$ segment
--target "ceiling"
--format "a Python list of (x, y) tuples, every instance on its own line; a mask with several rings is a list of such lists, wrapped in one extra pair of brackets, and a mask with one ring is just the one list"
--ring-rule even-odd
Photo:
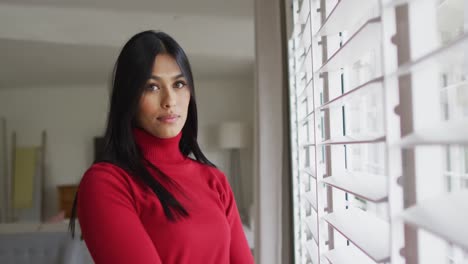
[(94, 1), (88, 0), (75, 1), (67, 0), (0, 0), (0, 85), (0, 89), (4, 88), (75, 84), (103, 84), (108, 83), (110, 72), (120, 49), (131, 36), (140, 31), (150, 29), (161, 30), (170, 34), (180, 43), (187, 53), (191, 62), (196, 79), (215, 78), (234, 76), (252, 76), (254, 59), (254, 45), (253, 0), (220, 1), (212, 0), (131, 1), (115, 0)]
[(41, 0), (0, 0), (0, 3), (28, 6), (58, 7), (69, 8), (86, 8), (110, 10), (127, 12), (128, 11), (161, 13), (174, 13), (190, 15), (226, 16), (252, 18), (253, 14), (253, 0), (195, 0), (144, 0), (134, 0), (130, 1), (126, 0)]

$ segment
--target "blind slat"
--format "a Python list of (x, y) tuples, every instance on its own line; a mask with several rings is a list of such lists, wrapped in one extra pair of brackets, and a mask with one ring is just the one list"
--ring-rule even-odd
[(468, 89), (468, 81), (463, 81), (455, 83), (442, 88), (441, 91), (442, 92), (453, 90), (460, 89), (458, 88), (463, 88)]
[(379, 17), (371, 19), (367, 22), (355, 33), (320, 67), (317, 73), (321, 73), (326, 72), (337, 70), (343, 67), (355, 62), (365, 54), (371, 50), (374, 50), (380, 43), (380, 38), (378, 38), (380, 30), (380, 18)]
[(393, 73), (389, 74), (387, 78), (393, 78), (410, 73), (412, 71), (417, 70), (431, 63), (436, 63), (439, 65), (448, 65), (452, 64), (457, 63), (461, 65), (464, 64), (464, 60), (466, 57), (466, 51), (468, 47), (468, 32), (466, 32), (457, 38), (450, 42), (445, 45), (443, 45), (429, 53), (421, 57), (408, 62), (402, 65)]
[(303, 223), (306, 228), (307, 232), (310, 232), (311, 240), (312, 238), (317, 245), (318, 243), (318, 237), (317, 232), (316, 225), (310, 225), (309, 222), (312, 222), (312, 220), (314, 224), (317, 221), (313, 221), (312, 218), (316, 216), (314, 215), (310, 217), (307, 217)]
[(311, 45), (310, 19), (311, 19), (310, 15), (309, 15), (306, 20), (305, 26), (301, 27), (303, 29), (301, 33), (300, 32), (299, 43), (298, 48), (307, 50)]
[(303, 0), (302, 3), (302, 4), (299, 10), (298, 22), (302, 24), (306, 23), (307, 19), (307, 18), (310, 14), (310, 1), (308, 0)]
[(315, 241), (308, 241), (303, 244), (304, 247), (307, 251), (311, 262), (305, 262), (308, 263), (317, 263), (318, 259), (318, 251), (315, 243), (313, 242)]
[(301, 145), (303, 148), (314, 147), (315, 145), (315, 143), (311, 142), (305, 142)]
[(306, 97), (310, 98), (312, 96), (311, 91), (312, 81), (310, 80), (309, 79), (306, 84), (306, 81), (304, 77), (305, 88), (301, 90), (301, 91), (298, 96), (298, 100), (301, 101), (305, 99)]
[(464, 190), (446, 195), (439, 198), (418, 203), (418, 204), (405, 210), (402, 215), (405, 222), (423, 229), (441, 237), (461, 247), (466, 250), (468, 250), (468, 230), (467, 226), (468, 220), (468, 191)]
[(324, 216), (323, 219), (361, 250), (376, 262), (381, 263), (390, 261), (390, 253), (389, 238), (390, 231), (388, 223), (374, 216), (359, 209), (349, 209), (342, 211), (332, 213)]
[(334, 138), (322, 141), (319, 145), (339, 145), (352, 144), (356, 144), (373, 143), (384, 142), (386, 138), (385, 136), (358, 136), (360, 137), (355, 136), (351, 137), (352, 136), (341, 136), (339, 137), (334, 137)]
[(308, 174), (306, 175), (310, 175), (312, 178), (316, 179), (316, 176), (314, 170), (311, 168), (305, 168), (301, 170), (302, 172)]
[(314, 111), (311, 112), (306, 114), (307, 115), (298, 122), (300, 123), (298, 124), (303, 125), (308, 122), (312, 120), (313, 120), (314, 116)]
[(337, 34), (342, 31), (344, 31), (355, 25), (367, 12), (377, 5), (377, 0), (339, 0), (322, 25), (314, 35), (316, 37), (328, 35)]
[(377, 77), (363, 84), (358, 86), (343, 94), (321, 105), (318, 109), (319, 110), (323, 110), (329, 108), (333, 106), (339, 106), (343, 105), (346, 101), (359, 92), (365, 90), (370, 90), (375, 89), (382, 88), (383, 84), (383, 77)]
[(353, 173), (347, 173), (347, 175), (339, 176), (331, 176), (324, 179), (323, 183), (342, 190), (353, 194), (364, 199), (377, 203), (383, 202), (387, 201), (388, 196), (387, 181), (386, 177), (379, 175), (373, 175)]
[(312, 55), (311, 48), (309, 48), (306, 53), (306, 54), (302, 60), (298, 71), (300, 73), (305, 74), (306, 79), (305, 80), (306, 83), (309, 83), (312, 78)]
[(398, 145), (403, 148), (409, 148), (421, 145), (448, 145), (452, 144), (463, 145), (468, 145), (468, 120), (464, 120), (450, 121), (440, 123), (432, 127), (416, 131), (402, 138)]
[(311, 205), (315, 212), (317, 212), (317, 207), (316, 194), (314, 192), (308, 191), (310, 192), (307, 192), (303, 195), (306, 199), (309, 204)]
[(355, 249), (350, 246), (346, 246), (348, 247), (344, 247), (332, 250), (323, 255), (331, 264), (349, 264), (352, 259), (352, 263), (367, 264), (372, 264), (376, 263), (374, 262), (368, 257), (359, 252)]

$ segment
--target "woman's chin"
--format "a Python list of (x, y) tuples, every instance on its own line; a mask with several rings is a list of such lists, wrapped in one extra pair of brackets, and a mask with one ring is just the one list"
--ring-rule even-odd
[(156, 131), (156, 133), (154, 133), (154, 135), (160, 138), (171, 138), (177, 136), (179, 134), (180, 130), (174, 129), (163, 129), (165, 130)]

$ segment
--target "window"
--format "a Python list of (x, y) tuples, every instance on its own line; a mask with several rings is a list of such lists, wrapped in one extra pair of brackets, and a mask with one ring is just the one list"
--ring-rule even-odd
[(468, 54), (468, 34), (465, 26), (468, 22), (464, 10), (468, 4), (463, 0), (295, 0), (293, 4), (293, 27), (288, 44), (289, 54), (289, 77), (292, 151), (295, 257), (296, 263), (464, 263), (468, 261), (468, 173)]

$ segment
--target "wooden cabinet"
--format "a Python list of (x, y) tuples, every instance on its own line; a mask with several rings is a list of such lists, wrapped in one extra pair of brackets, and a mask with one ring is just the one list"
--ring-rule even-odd
[(74, 200), (75, 194), (78, 188), (78, 185), (59, 185), (61, 186), (57, 186), (58, 190), (59, 206), (59, 210), (61, 211), (65, 211), (65, 216), (66, 218), (70, 218)]

